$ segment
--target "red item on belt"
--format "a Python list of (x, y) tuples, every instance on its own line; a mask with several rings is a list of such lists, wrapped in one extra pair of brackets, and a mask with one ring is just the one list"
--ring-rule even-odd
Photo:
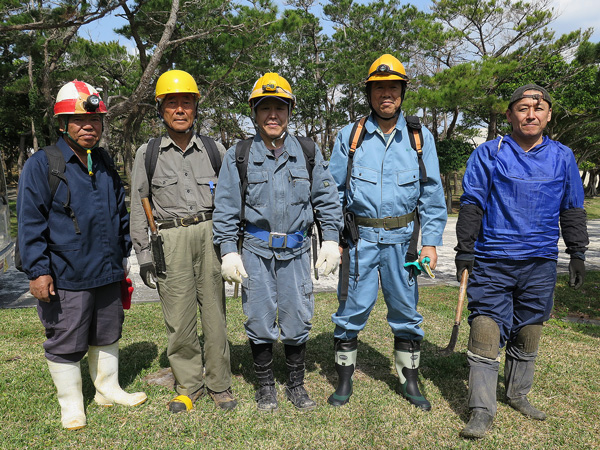
[(126, 277), (121, 282), (121, 297), (122, 301), (123, 309), (130, 309), (132, 296), (134, 290), (131, 279)]

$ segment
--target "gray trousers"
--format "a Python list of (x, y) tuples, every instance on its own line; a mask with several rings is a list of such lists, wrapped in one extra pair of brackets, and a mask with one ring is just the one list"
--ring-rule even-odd
[[(158, 289), (168, 336), (167, 356), (177, 383), (176, 390), (180, 394), (189, 395), (205, 385), (212, 391), (220, 392), (231, 387), (230, 351), (227, 337), (225, 295), (223, 282), (220, 269), (221, 262), (212, 240), (212, 221), (206, 221), (192, 226), (171, 228), (160, 232), (163, 238), (166, 267), (166, 274), (158, 276)], [(204, 378), (202, 350), (197, 331), (197, 322), (198, 308), (204, 337), (204, 359), (206, 372)]]

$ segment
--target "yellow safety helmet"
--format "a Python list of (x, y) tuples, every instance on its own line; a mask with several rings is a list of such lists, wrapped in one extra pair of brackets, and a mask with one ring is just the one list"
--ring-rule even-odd
[(389, 54), (384, 54), (374, 61), (370, 67), (368, 75), (364, 84), (374, 81), (399, 80), (407, 83), (409, 80), (404, 67), (398, 59)]
[(266, 97), (277, 97), (290, 105), (290, 113), (294, 106), (295, 106), (296, 98), (293, 94), (289, 82), (283, 77), (276, 73), (266, 73), (257, 80), (250, 95), (248, 100), (251, 108), (253, 109), (257, 102)]
[(107, 109), (98, 92), (92, 85), (82, 81), (74, 80), (67, 83), (59, 90), (54, 107), (54, 116), (78, 114), (107, 114)]
[(197, 101), (199, 99), (200, 95), (196, 82), (190, 74), (184, 71), (178, 70), (171, 70), (162, 74), (157, 81), (155, 95), (155, 99), (159, 104), (166, 95), (174, 93), (187, 93), (194, 94)]

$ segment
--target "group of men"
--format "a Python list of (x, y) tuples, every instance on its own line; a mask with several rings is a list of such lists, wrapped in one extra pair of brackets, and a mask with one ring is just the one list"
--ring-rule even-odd
[[(168, 337), (167, 356), (174, 376), (176, 396), (167, 403), (172, 413), (189, 411), (206, 394), (223, 410), (232, 410), (238, 405), (231, 388), (231, 365), (227, 332), (224, 281), (241, 283), (246, 330), (258, 386), (255, 399), (259, 411), (273, 411), (279, 408), (273, 366), (273, 344), (282, 341), (287, 369), (285, 396), (300, 411), (317, 407), (304, 386), (306, 349), (315, 305), (309, 252), (314, 245), (313, 224), (317, 221), (321, 245), (314, 265), (326, 276), (334, 272), (342, 260), (338, 289), (339, 307), (332, 317), (337, 386), (327, 403), (338, 407), (350, 402), (357, 360), (359, 332), (364, 328), (381, 287), (388, 311), (400, 394), (413, 406), (428, 412), (432, 407), (417, 385), (423, 317), (417, 312), (418, 294), (415, 266), (435, 268), (447, 214), (434, 140), (430, 132), (402, 114), (401, 108), (409, 79), (401, 62), (387, 53), (371, 64), (364, 85), (371, 114), (339, 131), (329, 162), (313, 141), (289, 134), (289, 122), (297, 100), (288, 81), (277, 73), (266, 73), (257, 80), (248, 99), (256, 135), (228, 149), (195, 131), (200, 93), (192, 75), (176, 69), (163, 73), (156, 83), (155, 101), (167, 134), (142, 145), (136, 153), (131, 180), (131, 216), (126, 212), (124, 188), (108, 154), (99, 146), (106, 108), (93, 86), (75, 79), (60, 89), (54, 109), (62, 135), (55, 146), (65, 161), (57, 171), (50, 147), (28, 159), (20, 179), (17, 205), (19, 250), (32, 294), (39, 300), (38, 313), (46, 332), (45, 354), (58, 394), (63, 427), (74, 430), (86, 425), (79, 361), (87, 354), (97, 404), (138, 406), (147, 399), (144, 393), (127, 394), (118, 384), (118, 346), (124, 318), (120, 287), (129, 270), (128, 256), (133, 245), (144, 284), (158, 290)], [(467, 438), (480, 438), (490, 429), (496, 410), (496, 389), (500, 348), (506, 345), (506, 393), (508, 405), (537, 420), (546, 416), (527, 401), (542, 324), (549, 317), (555, 280), (559, 223), (571, 258), (571, 284), (577, 288), (583, 283), (587, 236), (582, 186), (572, 151), (542, 134), (551, 114), (551, 97), (541, 86), (528, 85), (514, 91), (506, 114), (513, 133), (480, 146), (468, 160), (457, 230), (457, 276), (469, 272), (469, 398), (470, 420), (461, 434)], [(205, 344), (201, 346), (197, 330), (198, 310)], [(419, 231), (422, 250), (415, 251)]]

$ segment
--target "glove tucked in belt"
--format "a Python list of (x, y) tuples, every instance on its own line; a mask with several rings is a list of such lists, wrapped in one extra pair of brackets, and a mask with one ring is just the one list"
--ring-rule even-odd
[(204, 212), (193, 216), (189, 216), (184, 218), (180, 218), (165, 220), (158, 220), (159, 229), (168, 229), (176, 227), (185, 227), (196, 224), (202, 222), (207, 221), (212, 219), (212, 212)]
[(288, 234), (284, 233), (270, 232), (248, 223), (244, 229), (251, 235), (268, 243), (270, 248), (286, 248), (293, 249), (302, 247), (305, 237), (305, 233), (300, 231)]
[(355, 220), (356, 224), (360, 226), (364, 226), (376, 228), (383, 228), (387, 230), (406, 227), (414, 220), (414, 210), (413, 212), (406, 214), (402, 216), (394, 217), (389, 216), (384, 218), (369, 218), (357, 216), (356, 215)]

